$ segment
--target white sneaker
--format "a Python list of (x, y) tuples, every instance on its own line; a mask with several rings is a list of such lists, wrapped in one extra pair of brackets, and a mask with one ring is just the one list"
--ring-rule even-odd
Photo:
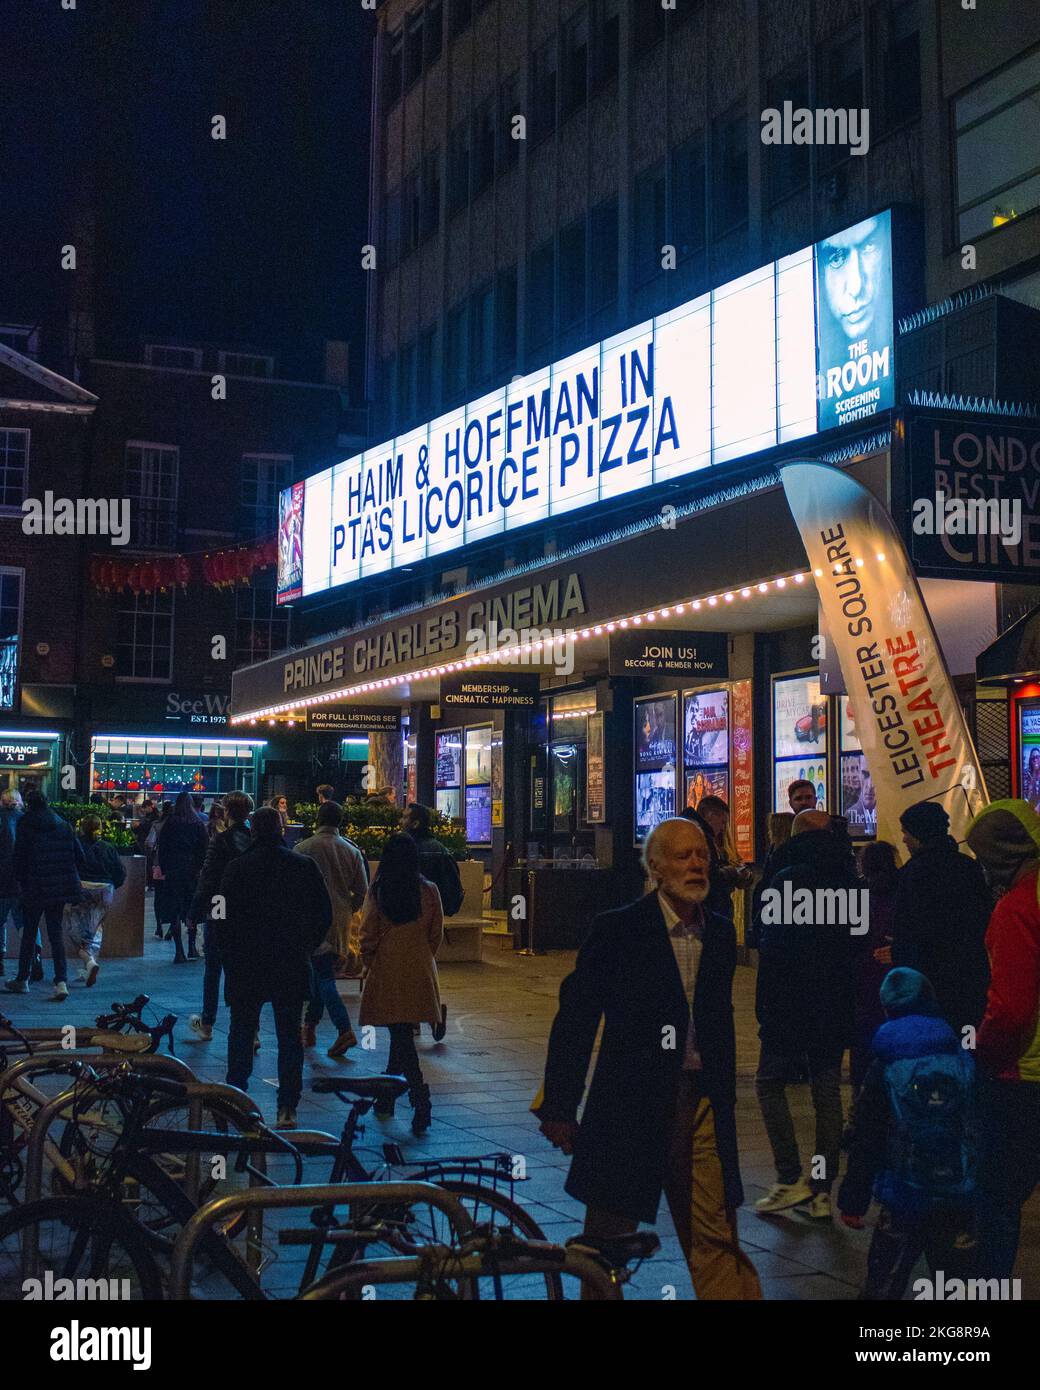
[(212, 1040), (212, 1026), (203, 1022), (202, 1016), (197, 1013), (189, 1017), (189, 1025), (201, 1041), (208, 1041)]
[(99, 966), (97, 962), (93, 957), (89, 957), (86, 968), (85, 977), (85, 985), (88, 989), (95, 984), (99, 973)]
[(807, 1209), (807, 1213), (812, 1219), (831, 1221), (833, 1217), (832, 1201), (830, 1195), (824, 1192), (819, 1192), (814, 1195)]
[(50, 1002), (60, 1002), (65, 1001), (68, 997), (68, 987), (66, 981), (60, 981), (55, 983), (55, 987), (54, 992), (50, 998)]
[(761, 1214), (769, 1214), (786, 1210), (803, 1204), (812, 1200), (814, 1196), (813, 1189), (800, 1177), (795, 1183), (790, 1184), (776, 1183), (766, 1195), (755, 1203), (755, 1210)]

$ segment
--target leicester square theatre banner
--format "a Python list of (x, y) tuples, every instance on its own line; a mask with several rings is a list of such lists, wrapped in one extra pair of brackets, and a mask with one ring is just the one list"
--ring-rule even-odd
[(785, 492), (808, 555), (830, 641), (834, 642), (852, 708), (856, 732), (876, 787), (878, 836), (899, 845), (899, 815), (912, 804), (929, 798), (942, 804), (950, 815), (952, 836), (963, 841), (969, 819), (988, 800), (977, 757), (916, 578), (890, 516), (866, 488), (839, 468), (815, 462), (796, 462), (780, 469)]
[(289, 602), (692, 474), (873, 415), (893, 406), (893, 269), (891, 212), (885, 211), (580, 351), (306, 479), (281, 493), (278, 602)]

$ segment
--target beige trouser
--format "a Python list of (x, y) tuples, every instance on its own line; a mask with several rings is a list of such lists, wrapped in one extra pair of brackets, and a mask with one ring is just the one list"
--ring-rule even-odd
[[(726, 1208), (722, 1164), (717, 1151), (712, 1107), (709, 1099), (697, 1096), (690, 1076), (684, 1073), (664, 1191), (698, 1300), (761, 1300), (762, 1294), (756, 1270), (739, 1245), (735, 1212)], [(636, 1230), (638, 1222), (598, 1208), (588, 1207), (584, 1232), (599, 1237), (611, 1237)]]

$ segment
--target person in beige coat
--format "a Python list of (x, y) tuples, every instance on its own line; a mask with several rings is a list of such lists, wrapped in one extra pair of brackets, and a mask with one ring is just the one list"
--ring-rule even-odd
[[(429, 1127), (431, 1117), (430, 1090), (424, 1082), (415, 1045), (413, 1026), (425, 1022), (437, 1025), (442, 1016), (435, 954), (443, 937), (443, 915), (438, 888), (420, 875), (417, 843), (408, 834), (397, 834), (389, 839), (364, 904), (361, 925), (361, 953), (365, 974), (359, 1024), (385, 1026), (391, 1034), (387, 1074), (401, 1074), (409, 1081), (409, 1098), (413, 1107), (412, 1131), (418, 1136)], [(393, 1115), (393, 1104), (375, 1109), (377, 1114)]]

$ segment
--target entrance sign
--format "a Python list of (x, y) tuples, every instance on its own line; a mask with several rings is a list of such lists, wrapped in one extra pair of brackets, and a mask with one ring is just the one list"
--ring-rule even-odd
[(401, 710), (397, 707), (371, 707), (353, 706), (308, 708), (306, 714), (306, 732), (332, 732), (349, 734), (392, 733), (399, 732), (401, 727)]
[(876, 788), (878, 836), (899, 844), (899, 816), (910, 806), (927, 798), (940, 802), (950, 815), (952, 836), (963, 841), (968, 821), (988, 799), (976, 753), (915, 575), (892, 519), (871, 493), (841, 469), (820, 463), (798, 462), (782, 467), (781, 478), (816, 579), (820, 603), (841, 664), (857, 736)]
[(659, 629), (655, 624), (652, 630), (644, 628), (611, 634), (609, 640), (608, 670), (610, 675), (630, 675), (659, 674), (688, 678), (724, 678), (728, 673), (728, 636), (724, 633), (696, 633), (680, 630)]
[(283, 491), (280, 498), (278, 602), (288, 602), (622, 496), (890, 408), (893, 399), (891, 214), (886, 211), (824, 241), (773, 262), (308, 478)]

